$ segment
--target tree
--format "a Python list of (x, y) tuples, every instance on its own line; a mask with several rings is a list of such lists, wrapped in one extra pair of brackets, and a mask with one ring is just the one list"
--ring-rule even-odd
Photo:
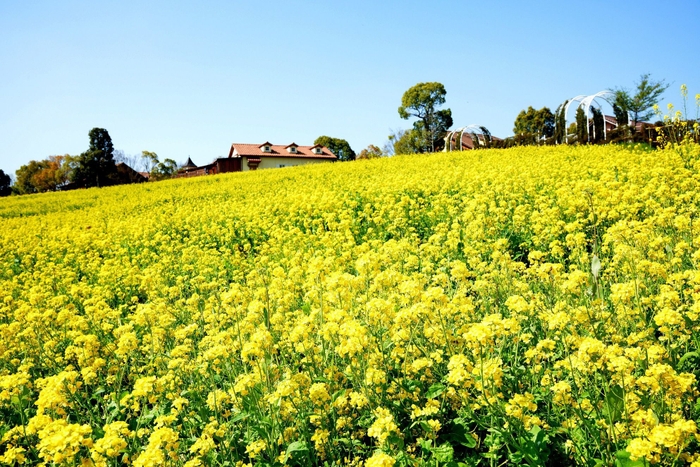
[(156, 167), (159, 162), (157, 154), (154, 152), (146, 151), (142, 151), (141, 156), (141, 162), (146, 172), (150, 172)]
[(73, 168), (76, 158), (67, 154), (65, 155), (50, 156), (45, 162), (45, 167), (33, 176), (35, 186), (39, 192), (50, 191), (55, 191), (60, 187), (66, 184), (70, 179)]
[(126, 154), (124, 150), (115, 149), (113, 153), (113, 157), (116, 164), (123, 163), (127, 165), (131, 168), (136, 171), (141, 171), (142, 164), (142, 160), (140, 155), (132, 155)]
[(382, 151), (379, 147), (370, 144), (367, 148), (363, 149), (357, 157), (357, 160), (370, 159), (378, 158), (384, 156)]
[(0, 171), (0, 197), (8, 196), (12, 193), (11, 187), (12, 181), (10, 176), (5, 173), (1, 168)]
[(415, 129), (407, 130), (399, 130), (394, 136), (392, 145), (394, 154), (412, 154), (425, 152), (426, 148), (428, 145), (425, 132)]
[(149, 173), (150, 175), (150, 180), (155, 181), (171, 178), (177, 171), (177, 163), (172, 159), (167, 158), (161, 162), (155, 152), (146, 151), (144, 150), (141, 154), (142, 163)]
[(114, 161), (113, 154), (114, 150), (111, 138), (106, 130), (101, 128), (93, 128), (89, 133), (90, 145), (89, 149), (78, 157), (78, 163), (73, 172), (72, 181), (84, 187), (91, 187), (95, 186), (99, 187), (112, 184), (116, 175), (116, 165)]
[(560, 106), (555, 114), (555, 125), (554, 136), (556, 144), (561, 144), (565, 142), (567, 137), (566, 120), (566, 107), (568, 103), (568, 99)]
[(618, 106), (617, 99), (612, 104), (613, 111), (615, 115), (617, 126), (621, 127), (629, 124), (629, 116), (628, 112), (619, 105)]
[(395, 151), (395, 146), (396, 142), (402, 138), (407, 131), (403, 129), (390, 129), (390, 133), (387, 138), (387, 140), (384, 144), (382, 148), (382, 152), (387, 156), (392, 156), (397, 154)]
[(16, 176), (14, 187), (15, 191), (20, 194), (28, 194), (37, 193), (40, 191), (36, 182), (36, 175), (48, 167), (47, 161), (38, 161), (32, 160), (27, 164), (22, 166), (15, 172)]
[(540, 110), (536, 110), (530, 105), (526, 111), (524, 110), (519, 113), (514, 123), (514, 133), (522, 137), (522, 141), (530, 141), (534, 144), (539, 144), (543, 138), (548, 138), (553, 136), (555, 127), (555, 119), (554, 115), (548, 107), (544, 107)]
[(602, 111), (595, 107), (591, 107), (591, 111), (593, 115), (593, 142), (596, 143), (603, 141), (605, 133), (605, 128), (604, 130), (605, 122), (604, 117)]
[(177, 163), (173, 159), (167, 158), (162, 162), (158, 162), (152, 169), (150, 173), (150, 179), (156, 181), (165, 179), (170, 178), (177, 172)]
[(629, 91), (623, 88), (617, 88), (615, 91), (615, 104), (623, 111), (632, 113), (633, 127), (636, 127), (637, 123), (650, 120), (654, 116), (653, 107), (668, 87), (664, 80), (658, 81), (652, 80), (649, 74), (642, 74), (640, 80), (636, 84), (636, 93), (632, 96)]
[(75, 167), (77, 158), (66, 154), (67, 155), (51, 156), (46, 160), (38, 161), (30, 161), (30, 163), (21, 167), (16, 172), (16, 181), (14, 185), (14, 190), (20, 194), (27, 194), (51, 191), (55, 191), (62, 186), (68, 183), (71, 178), (71, 174)]
[(315, 145), (320, 145), (328, 148), (337, 156), (340, 161), (351, 161), (356, 159), (356, 155), (346, 140), (327, 136), (319, 136), (314, 142)]
[(425, 83), (419, 83), (408, 89), (402, 96), (402, 105), (397, 109), (401, 118), (406, 119), (416, 117), (420, 120), (414, 123), (414, 130), (425, 134), (421, 137), (426, 143), (420, 152), (435, 151), (436, 147), (440, 145), (448, 129), (452, 126), (453, 122), (450, 109), (436, 110), (445, 103), (446, 90), (442, 84), (437, 82), (429, 82)]
[(583, 144), (588, 142), (588, 120), (585, 111), (579, 106), (576, 112), (576, 130), (577, 140), (579, 144)]

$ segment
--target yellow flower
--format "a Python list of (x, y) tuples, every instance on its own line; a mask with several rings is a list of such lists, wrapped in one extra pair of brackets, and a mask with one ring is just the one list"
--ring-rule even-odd
[(383, 445), (390, 436), (398, 433), (398, 427), (395, 422), (393, 416), (388, 409), (380, 407), (374, 411), (375, 420), (367, 432), (368, 435), (376, 439), (379, 446)]
[(377, 451), (364, 463), (365, 467), (394, 467), (396, 460), (392, 457), (385, 453)]
[(246, 452), (251, 459), (255, 459), (259, 457), (260, 453), (267, 448), (267, 443), (263, 440), (257, 440), (248, 444), (246, 448)]

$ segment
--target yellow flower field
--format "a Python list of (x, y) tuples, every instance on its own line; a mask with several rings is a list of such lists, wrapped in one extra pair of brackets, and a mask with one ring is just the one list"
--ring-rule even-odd
[(700, 465), (698, 382), (700, 375), (700, 224), (700, 150), (694, 145), (692, 155), (634, 147), (530, 147), (405, 157), (176, 180), (149, 184), (0, 199), (0, 461), (9, 465), (184, 466), (300, 465), (410, 466), (585, 465)]

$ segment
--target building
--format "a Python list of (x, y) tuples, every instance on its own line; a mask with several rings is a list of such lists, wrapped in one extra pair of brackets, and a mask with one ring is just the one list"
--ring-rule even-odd
[(310, 146), (300, 146), (293, 143), (289, 145), (276, 145), (266, 142), (260, 145), (233, 143), (229, 151), (228, 157), (214, 159), (212, 163), (202, 166), (197, 166), (188, 158), (187, 164), (178, 170), (176, 177), (189, 177), (231, 172), (238, 172), (262, 169), (287, 167), (324, 162), (334, 162), (339, 159), (326, 147), (318, 145)]
[(231, 145), (228, 158), (240, 161), (240, 171), (285, 167), (303, 165), (311, 163), (328, 162), (334, 162), (339, 159), (327, 148), (321, 145), (307, 146), (300, 146), (293, 143), (286, 145), (276, 145), (266, 142), (260, 145), (235, 143)]
[(115, 184), (121, 184), (142, 183), (148, 181), (148, 178), (133, 169), (128, 165), (122, 162), (116, 164), (116, 169)]

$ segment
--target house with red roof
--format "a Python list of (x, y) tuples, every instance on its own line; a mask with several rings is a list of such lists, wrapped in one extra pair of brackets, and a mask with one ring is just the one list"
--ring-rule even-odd
[(188, 164), (179, 170), (177, 177), (188, 177), (221, 173), (247, 171), (272, 168), (279, 168), (326, 162), (334, 162), (338, 160), (337, 156), (326, 147), (321, 145), (307, 146), (300, 146), (294, 143), (287, 145), (275, 145), (268, 142), (261, 144), (232, 143), (228, 157), (218, 158), (213, 162), (204, 166), (197, 166), (188, 158)]
[(266, 142), (260, 145), (235, 143), (232, 144), (228, 155), (229, 159), (240, 159), (240, 171), (286, 167), (324, 162), (334, 162), (339, 159), (326, 147), (320, 145), (308, 146), (300, 146), (294, 143), (287, 145), (276, 145)]

